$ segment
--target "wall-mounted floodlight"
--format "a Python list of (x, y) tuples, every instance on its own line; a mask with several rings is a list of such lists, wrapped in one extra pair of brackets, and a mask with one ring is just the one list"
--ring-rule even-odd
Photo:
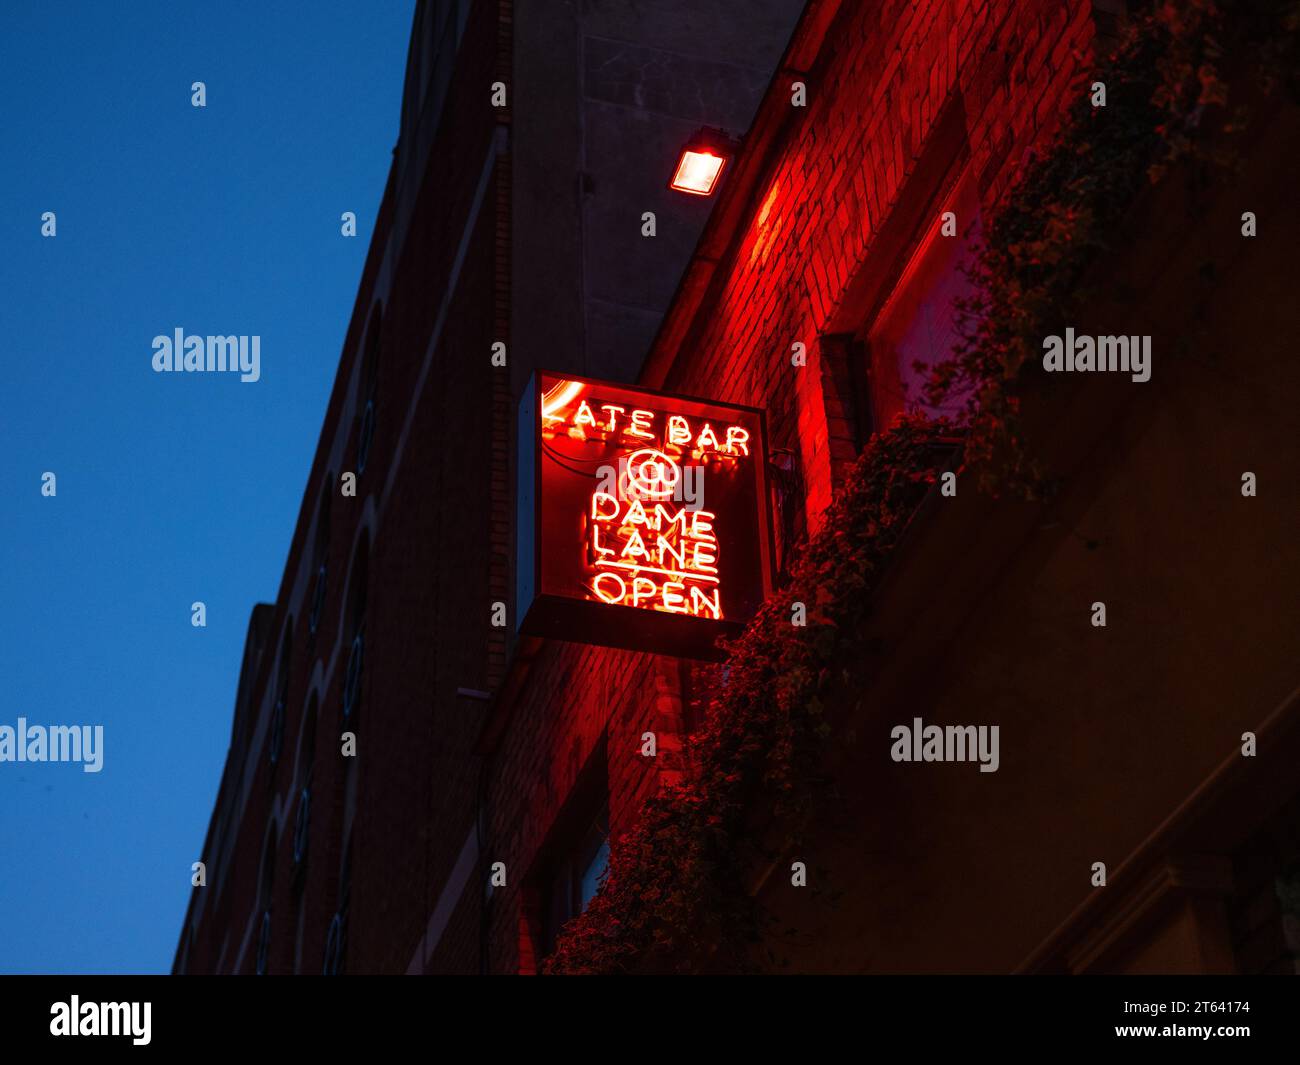
[(705, 127), (697, 131), (682, 148), (677, 166), (669, 186), (673, 190), (699, 196), (709, 196), (714, 192), (727, 162), (734, 156), (740, 144), (723, 130)]

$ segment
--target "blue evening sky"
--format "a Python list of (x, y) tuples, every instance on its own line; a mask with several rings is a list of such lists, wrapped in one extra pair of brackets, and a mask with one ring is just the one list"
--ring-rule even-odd
[[(0, 657), (0, 724), (101, 724), (105, 731), (103, 771), (87, 775), (79, 765), (0, 763), (0, 972), (160, 972), (169, 970), (225, 756), (243, 643), (252, 605), (275, 598), (396, 138), (412, 0), (74, 3), (57, 0), (16, 0), (0, 16)], [(190, 333), (261, 335), (261, 381), (241, 384), (236, 375), (153, 374), (151, 340), (178, 327)], [(357, 213), (358, 237), (341, 237), (340, 214)], [(207, 628), (191, 627), (190, 603), (207, 604)], [(191, 107), (192, 82), (207, 83), (207, 108)], [(44, 211), (57, 215), (57, 237), (39, 235)], [(57, 474), (57, 497), (41, 497), (43, 472)]]

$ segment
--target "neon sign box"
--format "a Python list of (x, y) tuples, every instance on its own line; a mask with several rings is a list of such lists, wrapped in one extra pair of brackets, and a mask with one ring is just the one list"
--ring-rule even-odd
[(716, 657), (715, 638), (738, 633), (771, 589), (764, 427), (761, 411), (541, 371), (533, 376), (520, 404), (518, 607), (520, 633), (690, 657)]

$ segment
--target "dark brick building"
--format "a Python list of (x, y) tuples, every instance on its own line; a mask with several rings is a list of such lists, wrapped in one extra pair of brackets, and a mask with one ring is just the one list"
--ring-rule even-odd
[[(483, 951), (508, 905), (480, 891), (491, 858), (523, 871), (569, 787), (563, 773), (553, 781), (539, 767), (552, 753), (539, 747), (524, 765), (486, 755), (489, 711), (518, 652), (491, 620), (494, 602), (510, 602), (513, 510), (510, 450), (515, 398), (534, 366), (633, 379), (709, 211), (709, 203), (669, 193), (664, 169), (700, 125), (745, 129), (799, 13), (797, 0), (762, 0), (737, 21), (722, 3), (521, 4), (483, 0), (421, 2), (413, 26), (398, 143), (278, 597), (252, 612), (227, 763), (203, 853), (209, 883), (195, 891), (175, 961), (178, 972), (469, 970), (516, 966), (518, 915), (511, 919), (507, 961)], [(537, 804), (526, 852), (502, 852), (506, 794)], [(640, 236), (645, 211), (657, 214), (657, 239)], [(340, 734), (356, 734), (356, 758), (341, 757)], [(356, 497), (341, 494), (344, 473), (356, 474)], [(506, 345), (507, 369), (491, 363), (497, 343)], [(505, 106), (493, 106), (493, 83), (505, 85)], [(557, 747), (577, 742), (557, 731)]]
[[(209, 883), (195, 891), (175, 959), (177, 972), (533, 972), (595, 888), (606, 850), (664, 781), (690, 774), (692, 662), (517, 635), (492, 621), (498, 603), (513, 622), (515, 405), (532, 370), (543, 367), (763, 408), (769, 427), (780, 557), (814, 531), (861, 445), (920, 394), (913, 360), (933, 361), (954, 339), (944, 310), (965, 291), (969, 250), (1125, 26), (1125, 4), (1108, 2), (752, 3), (597, 3), (557, 5), (419, 3), (408, 61), (401, 134), (278, 598), (251, 618), (227, 763), (204, 850)], [(876, 600), (852, 684), (835, 708), (838, 815), (797, 854), (848, 894), (831, 910), (778, 875), (754, 877), (751, 892), (801, 934), (780, 946), (789, 965), (817, 971), (1294, 971), (1298, 901), (1295, 760), (1300, 751), (1295, 662), (1279, 632), (1297, 632), (1294, 514), (1282, 487), (1295, 484), (1293, 304), (1283, 293), (1296, 210), (1277, 157), (1297, 158), (1295, 108), (1264, 106), (1233, 184), (1196, 208), (1211, 222), (1193, 228), (1176, 190), (1147, 194), (1100, 271), (1114, 279), (1088, 312), (1097, 329), (1153, 334), (1153, 382), (1105, 381), (1031, 390), (1025, 415), (1063, 484), (1048, 503), (1012, 504), (968, 490), (923, 504)], [(891, 762), (889, 726), (913, 719), (999, 724), (1004, 752), (997, 773)], [(745, 136), (715, 199), (676, 196), (665, 187), (679, 148), (700, 125)], [(1244, 209), (1275, 221), (1250, 243), (1238, 236)], [(1247, 469), (1268, 489), (1246, 500), (1237, 489)], [(1088, 626), (1093, 601), (1109, 604), (1107, 628)], [(1260, 737), (1253, 761), (1236, 752), (1245, 731)], [(961, 221), (959, 239), (941, 239), (944, 212)], [(1094, 862), (1110, 871), (1104, 892), (1089, 883)], [(1188, 294), (1214, 312), (1187, 319)], [(645, 732), (659, 740), (654, 759), (640, 753)]]

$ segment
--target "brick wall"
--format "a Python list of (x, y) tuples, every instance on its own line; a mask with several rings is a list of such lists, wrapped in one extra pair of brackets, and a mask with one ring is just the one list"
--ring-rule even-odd
[(535, 892), (556, 844), (564, 845), (566, 807), (582, 772), (590, 770), (593, 757), (607, 759), (610, 829), (615, 836), (627, 830), (641, 802), (654, 785), (660, 762), (639, 755), (644, 731), (667, 732), (674, 706), (658, 679), (661, 669), (672, 669), (650, 655), (555, 643), (542, 648), (501, 744), (491, 759), (487, 782), (488, 860), (507, 864), (507, 885), (493, 894), (490, 915), (490, 963), (492, 972), (529, 971), (537, 962), (529, 947), (541, 930), (521, 925), (521, 917), (537, 907)]
[[(943, 109), (960, 92), (962, 105), (946, 114), (964, 115), (959, 156), (977, 169), (985, 205), (1001, 195), (1024, 152), (1052, 134), (1079, 66), (1074, 50), (1086, 50), (1092, 35), (1091, 5), (1051, 3), (843, 4), (812, 72), (778, 76), (771, 92), (789, 102), (789, 81), (807, 81), (809, 107), (798, 115), (716, 280), (716, 299), (706, 305), (707, 326), (676, 356), (668, 389), (766, 408), (773, 446), (798, 449), (805, 471), (809, 517), (813, 522), (829, 501), (834, 475), (851, 458), (862, 431), (845, 371), (847, 340), (838, 339), (838, 361), (820, 361), (818, 338), (834, 328), (888, 216), (901, 197)], [(536, 966), (536, 899), (529, 894), (575, 782), (606, 736), (612, 835), (626, 831), (641, 802), (668, 774), (679, 772), (684, 703), (676, 664), (626, 652), (553, 644), (542, 649), (490, 767), (490, 859), (507, 863), (508, 884), (492, 898), (490, 925), (492, 971), (532, 971)], [(641, 733), (656, 730), (661, 757), (651, 761), (638, 755)], [(807, 347), (808, 366), (791, 366), (791, 345), (798, 341)]]
[[(481, 726), (481, 708), (456, 696), (457, 688), (486, 688), (493, 668), (489, 649), (488, 591), (500, 583), (500, 529), (493, 527), (489, 498), (502, 445), (490, 432), (500, 397), (486, 357), (500, 324), (500, 200), (480, 193), (486, 160), (488, 186), (497, 187), (508, 177), (495, 161), (495, 120), (485, 87), (500, 74), (501, 7), (477, 2), (470, 10), (439, 126), (411, 129), (390, 177), (269, 629), (270, 636), (249, 684), (247, 730), (233, 742), (205, 854), (209, 887), (196, 890), (178, 951), (188, 972), (254, 972), (262, 900), (259, 896), (265, 842), (274, 825), (270, 972), (321, 972), (330, 921), (338, 905), (346, 845), (352, 844), (348, 970), (403, 972), (474, 817), (478, 770), (471, 749)], [(342, 693), (355, 625), (348, 612), (366, 570), (364, 668), (355, 760), (341, 757)], [(372, 328), (380, 329), (375, 438), (354, 499), (340, 495), (339, 474), (356, 470), (359, 421), (365, 404), (362, 351)], [(308, 766), (300, 756), (306, 708), (313, 694), (318, 705), (307, 872), (296, 885), (293, 873), (293, 827)], [(292, 632), (283, 756), (273, 770), (267, 756), (282, 633)], [(329, 496), (327, 528), (319, 536), (328, 575), (321, 624), (313, 636), (308, 630), (323, 492)], [(477, 970), (477, 932), (456, 965)]]
[[(985, 208), (1003, 194), (1025, 153), (1052, 136), (1094, 35), (1091, 3), (933, 0), (927, 3), (842, 4), (811, 71), (779, 74), (764, 108), (791, 109), (785, 143), (757, 189), (752, 210), (721, 270), (706, 329), (674, 363), (667, 387), (768, 408), (774, 446), (796, 448), (802, 456), (811, 522), (829, 502), (835, 453), (827, 425), (827, 398), (817, 357), (819, 336), (853, 325), (849, 299), (876, 246), (878, 236), (903, 198), (944, 108), (960, 96), (959, 112), (964, 116), (961, 154), (975, 167)], [(798, 80), (807, 83), (807, 108), (790, 108), (790, 86)], [(808, 366), (791, 367), (791, 345), (806, 345)]]
[[(269, 631), (250, 690), (248, 735), (233, 746), (219, 804), (220, 835), (233, 840), (221, 869), (212, 869), (188, 958), (189, 971), (252, 971), (256, 951), (259, 877), (269, 824), (276, 824), (271, 971), (318, 971), (339, 892), (345, 842), (352, 843), (351, 971), (405, 972), (468, 837), (477, 831), (482, 852), (423, 963), (429, 971), (478, 971), (483, 932), (491, 972), (532, 971), (537, 965), (537, 885), (563, 835), (574, 789), (597, 758), (605, 760), (612, 834), (626, 831), (645, 796), (682, 767), (683, 673), (678, 661), (552, 642), (536, 650), (530, 673), (487, 748), (478, 747), (486, 707), (457, 695), (458, 688), (497, 690), (506, 666), (505, 642), (487, 626), (491, 601), (508, 599), (511, 407), (504, 375), (493, 375), (486, 356), (494, 339), (508, 342), (510, 158), (496, 155), (476, 217), (484, 164), (504, 115), (491, 112), (484, 87), (509, 69), (510, 5), (478, 2), (471, 9), (442, 121), (425, 156), (408, 147), (398, 161), (427, 158), (425, 173), (390, 183)], [(974, 169), (985, 206), (1002, 194), (1023, 154), (1052, 134), (1093, 31), (1091, 4), (970, 2), (842, 4), (809, 71), (779, 74), (756, 122), (774, 122), (794, 80), (807, 82), (808, 107), (784, 118), (782, 138), (715, 280), (702, 328), (673, 362), (668, 388), (767, 408), (773, 447), (792, 448), (800, 457), (814, 525), (860, 430), (840, 367), (821, 363), (821, 334), (844, 332), (857, 279), (880, 248), (879, 236), (907, 191), (938, 122), (961, 118), (960, 156)], [(352, 636), (345, 610), (362, 555), (368, 571), (365, 667), (356, 764), (338, 757), (342, 686)], [(375, 442), (355, 500), (337, 497), (337, 474), (354, 467), (363, 338), (378, 302), (384, 309)], [(300, 895), (291, 883), (293, 820), (306, 766), (299, 764), (303, 711), (312, 690), (319, 698), (309, 876)], [(265, 755), (281, 634), (290, 618), (293, 637), (284, 758), (272, 774)], [(328, 589), (322, 626), (313, 640), (306, 632), (319, 498), (329, 488)], [(508, 882), (484, 901), (487, 867), (504, 861)], [(658, 735), (658, 758), (638, 753), (646, 731)], [(807, 367), (789, 364), (794, 342), (807, 345)], [(440, 321), (442, 331), (430, 361), (429, 339)]]
[[(768, 408), (774, 445), (801, 449), (811, 517), (828, 504), (833, 467), (852, 459), (856, 430), (843, 366), (818, 363), (818, 338), (832, 323), (883, 222), (900, 196), (945, 102), (958, 90), (965, 101), (967, 155), (983, 177), (985, 203), (1000, 195), (1023, 152), (1052, 133), (1078, 65), (1074, 49), (1086, 49), (1093, 30), (1089, 4), (898, 4), (844, 5), (808, 82), (809, 105), (781, 150), (729, 261), (701, 337), (678, 355), (667, 388)], [(511, 879), (491, 902), (491, 966), (496, 971), (530, 970), (537, 964), (529, 945), (529, 881), (546, 862), (547, 836), (602, 735), (606, 736), (612, 836), (626, 830), (639, 805), (664, 773), (681, 771), (682, 697), (676, 666), (620, 651), (553, 645), (543, 649), (491, 767), (491, 860), (506, 860)], [(656, 731), (661, 755), (652, 762), (637, 753), (643, 731)], [(797, 340), (808, 346), (809, 366), (792, 368), (790, 348)], [(790, 92), (777, 77), (776, 95)]]

